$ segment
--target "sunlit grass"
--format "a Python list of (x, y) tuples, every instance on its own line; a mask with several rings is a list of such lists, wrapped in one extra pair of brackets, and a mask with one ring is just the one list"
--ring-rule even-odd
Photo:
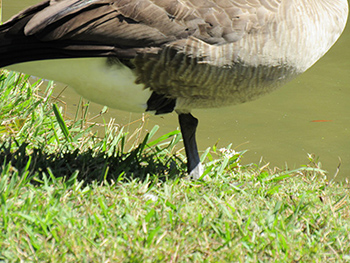
[(98, 136), (83, 119), (68, 120), (63, 117), (61, 109), (56, 106), (52, 107), (51, 82), (39, 96), (38, 87), (41, 81), (29, 85), (28, 76), (3, 71), (0, 84), (0, 260), (7, 262), (272, 262), (350, 262), (350, 233), (349, 186), (344, 183), (335, 183), (327, 180), (324, 173), (313, 162), (293, 171), (272, 170), (255, 165), (243, 166), (240, 161), (241, 154), (229, 149), (208, 149), (201, 155), (209, 181), (189, 181), (185, 179), (186, 171), (185, 158), (176, 146), (181, 138), (179, 130), (157, 137), (155, 128), (131, 147), (125, 145), (131, 136), (112, 125), (106, 125), (105, 134)]

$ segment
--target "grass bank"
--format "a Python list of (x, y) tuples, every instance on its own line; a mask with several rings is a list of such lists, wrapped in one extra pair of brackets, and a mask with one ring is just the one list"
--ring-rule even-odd
[(40, 83), (29, 84), (27, 76), (2, 71), (0, 77), (0, 261), (5, 262), (337, 262), (350, 262), (350, 225), (349, 184), (328, 181), (324, 174), (310, 158), (310, 164), (293, 171), (272, 170), (254, 165), (240, 165), (241, 154), (229, 149), (209, 149), (203, 153), (202, 158), (206, 165), (207, 182), (183, 180), (186, 168), (183, 155), (175, 146), (180, 140), (180, 133), (176, 131), (156, 138), (157, 126), (144, 138), (130, 148), (126, 148), (127, 140), (135, 138), (112, 125), (106, 125), (104, 138), (97, 136), (85, 121), (85, 108), (72, 120), (63, 120), (61, 111), (50, 97), (52, 88), (49, 84), (40, 96), (37, 88)]

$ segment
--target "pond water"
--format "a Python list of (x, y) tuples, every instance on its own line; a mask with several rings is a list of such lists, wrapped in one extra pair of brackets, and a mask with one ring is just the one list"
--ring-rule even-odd
[[(349, 26), (333, 48), (316, 64), (304, 74), (277, 91), (256, 101), (232, 107), (212, 110), (200, 110), (192, 112), (200, 121), (197, 138), (200, 152), (218, 142), (218, 147), (225, 147), (232, 143), (232, 147), (238, 151), (248, 150), (243, 159), (243, 164), (254, 163), (270, 163), (270, 167), (288, 167), (292, 169), (308, 163), (308, 153), (315, 155), (322, 164), (322, 168), (327, 170), (330, 178), (334, 175), (340, 162), (340, 170), (337, 179), (350, 178), (350, 37), (350, 28)], [(156, 124), (160, 125), (159, 135), (172, 131), (178, 127), (176, 114), (147, 117), (146, 128), (150, 129)], [(4, 21), (17, 12), (27, 6), (40, 2), (39, 0), (3, 0), (3, 17)], [(107, 115), (116, 119), (116, 123), (125, 124), (141, 118), (141, 114), (132, 114), (110, 109)], [(68, 89), (63, 92), (63, 98), (73, 113), (79, 98), (72, 90)], [(90, 106), (91, 116), (95, 115), (101, 110), (102, 106), (93, 104)], [(57, 89), (63, 89), (59, 85)]]

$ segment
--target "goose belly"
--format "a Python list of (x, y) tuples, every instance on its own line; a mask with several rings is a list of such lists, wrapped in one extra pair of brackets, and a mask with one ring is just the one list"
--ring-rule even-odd
[(27, 62), (9, 66), (8, 69), (21, 72), (46, 79), (54, 80), (69, 85), (79, 94), (85, 98), (96, 103), (117, 109), (134, 112), (144, 112), (147, 107), (147, 101), (152, 93), (149, 89), (145, 89), (144, 85), (135, 83), (136, 78), (132, 70), (121, 63), (112, 63), (108, 62), (107, 58), (79, 58), (77, 59), (61, 59), (37, 61)]

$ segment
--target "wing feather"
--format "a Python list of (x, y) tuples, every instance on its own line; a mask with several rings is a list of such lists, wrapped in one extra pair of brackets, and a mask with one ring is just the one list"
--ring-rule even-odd
[[(178, 39), (186, 38), (191, 35), (205, 42), (212, 44), (221, 44), (235, 42), (241, 39), (247, 31), (246, 28), (259, 26), (257, 16), (271, 12), (276, 12), (281, 0), (238, 0), (232, 1), (220, 0), (214, 1), (208, 0), (88, 0), (62, 0), (58, 1), (44, 1), (46, 7), (33, 16), (25, 26), (24, 33), (28, 36), (35, 35), (43, 41), (51, 41), (65, 39), (76, 39), (90, 41), (98, 39), (102, 42), (118, 45), (121, 40), (121, 45), (140, 46), (143, 40), (142, 46), (158, 45)], [(27, 15), (22, 13), (21, 17)]]
[[(11, 63), (28, 61), (34, 58), (43, 59), (74, 57), (114, 56), (127, 59), (133, 58), (137, 53), (149, 52), (154, 54), (166, 46), (173, 46), (175, 50), (191, 50), (201, 42), (211, 45), (222, 45), (239, 41), (248, 34), (260, 34), (261, 30), (268, 21), (267, 17), (277, 10), (281, 0), (47, 0), (20, 13), (7, 22), (0, 26), (0, 49), (4, 53), (12, 53), (11, 57), (1, 58), (1, 66)], [(8, 33), (12, 37), (5, 37)], [(19, 54), (15, 58), (13, 54)]]

